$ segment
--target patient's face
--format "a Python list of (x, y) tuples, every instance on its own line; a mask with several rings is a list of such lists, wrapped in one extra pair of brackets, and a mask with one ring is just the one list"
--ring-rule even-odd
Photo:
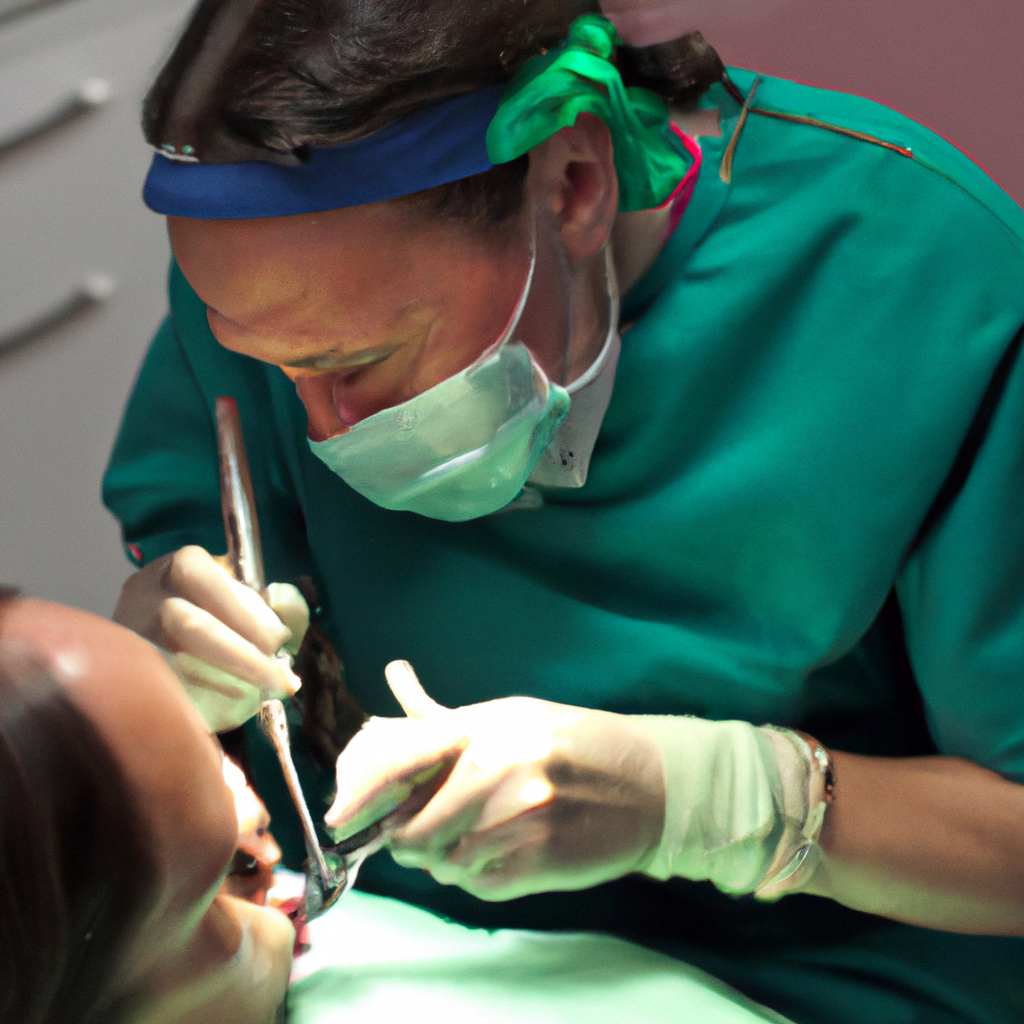
[(77, 610), (27, 599), (16, 601), (4, 616), (2, 638), (34, 647), (76, 706), (93, 721), (121, 766), (152, 836), (159, 882), (153, 910), (137, 934), (124, 980), (146, 994), (137, 1022), (168, 1024), (269, 1024), (283, 998), (289, 976), (294, 930), (282, 913), (218, 892), (236, 847), (239, 829), (232, 795), (224, 781), (220, 750), (157, 649), (127, 630)]

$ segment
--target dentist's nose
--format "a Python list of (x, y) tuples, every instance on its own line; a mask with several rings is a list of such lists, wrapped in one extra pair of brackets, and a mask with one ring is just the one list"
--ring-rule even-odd
[(325, 374), (298, 377), (295, 381), (296, 391), (307, 412), (308, 424), (308, 436), (315, 441), (322, 441), (341, 433), (349, 426), (341, 417), (334, 401), (334, 390), (338, 375), (331, 373)]
[(354, 375), (349, 371), (294, 378), (297, 392), (307, 411), (309, 437), (315, 441), (327, 440), (373, 414), (404, 401), (412, 395), (404, 393), (401, 380), (397, 389), (392, 382), (384, 382), (376, 386), (367, 386), (364, 382), (352, 379)]

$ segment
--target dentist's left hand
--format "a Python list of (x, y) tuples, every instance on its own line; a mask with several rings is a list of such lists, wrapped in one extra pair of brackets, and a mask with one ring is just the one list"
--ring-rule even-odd
[(451, 710), (434, 703), (424, 692), (407, 662), (392, 662), (386, 670), (389, 685), (409, 717), (402, 719), (371, 719), (344, 750), (337, 763), (338, 797), (324, 820), (340, 839), (354, 834), (387, 815), (405, 823), (393, 833), (388, 847), (398, 864), (427, 869), (439, 882), (457, 885), (485, 900), (503, 900), (541, 891), (582, 889), (643, 868), (662, 839), (665, 800), (663, 759), (659, 746), (625, 716), (522, 697), (500, 699)]
[(233, 579), (220, 560), (198, 546), (189, 546), (153, 561), (127, 579), (112, 618), (164, 649), (190, 697), (214, 733), (236, 728), (255, 715), (264, 699), (292, 696), (302, 685), (285, 658), (275, 656), (282, 647), (297, 651), (309, 622), (308, 608), (295, 586), (271, 583), (265, 598)]

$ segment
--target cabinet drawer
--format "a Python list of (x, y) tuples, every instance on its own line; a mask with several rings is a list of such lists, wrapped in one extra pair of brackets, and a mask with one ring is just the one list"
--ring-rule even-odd
[[(139, 103), (155, 67), (184, 16), (186, 4), (145, 4), (128, 19), (98, 18), (71, 39), (49, 38), (48, 44), (25, 48), (17, 59), (2, 56), (12, 41), (0, 34), (0, 142), (13, 139), (0, 155), (0, 338), (14, 334), (61, 307), (89, 281), (117, 281), (132, 264), (134, 244), (143, 239), (148, 246), (162, 229), (160, 219), (143, 213), (139, 194), (149, 155), (138, 128)], [(78, 0), (70, 6), (48, 12), (46, 20), (77, 21), (90, 10), (108, 15), (112, 5)], [(32, 133), (57, 111), (74, 111), (75, 96), (80, 108), (48, 130)]]
[[(117, 526), (99, 502), (100, 478), (136, 368), (166, 306), (165, 287), (168, 251), (163, 219), (143, 208), (139, 192), (150, 156), (138, 126), (141, 97), (187, 15), (190, 0), (69, 0), (0, 24), (0, 139), (16, 137), (25, 125), (37, 124), (85, 83), (99, 79), (108, 84), (110, 99), (0, 153), (0, 338), (35, 332), (33, 341), (0, 353), (0, 578), (42, 596), (109, 614), (129, 568), (120, 548)], [(74, 304), (82, 284), (92, 285), (103, 302)]]

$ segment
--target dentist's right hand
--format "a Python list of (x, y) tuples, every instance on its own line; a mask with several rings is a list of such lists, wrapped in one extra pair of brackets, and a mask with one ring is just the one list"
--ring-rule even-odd
[(218, 560), (199, 546), (188, 546), (157, 559), (127, 579), (112, 618), (162, 648), (213, 733), (237, 728), (255, 714), (264, 700), (292, 696), (301, 684), (285, 659), (276, 656), (281, 649), (296, 651), (310, 622), (307, 605), (296, 588), (287, 584), (270, 584), (265, 599), (233, 578)]
[(426, 869), (439, 882), (456, 885), (485, 900), (505, 900), (535, 892), (582, 889), (642, 869), (657, 848), (663, 832), (665, 794), (662, 750), (629, 717), (526, 697), (509, 697), (448, 710), (424, 693), (409, 663), (393, 662), (385, 669), (389, 686), (406, 713), (406, 718), (371, 718), (343, 751), (337, 762), (338, 794), (324, 821), (340, 841), (379, 821), (393, 858), (402, 866)]

